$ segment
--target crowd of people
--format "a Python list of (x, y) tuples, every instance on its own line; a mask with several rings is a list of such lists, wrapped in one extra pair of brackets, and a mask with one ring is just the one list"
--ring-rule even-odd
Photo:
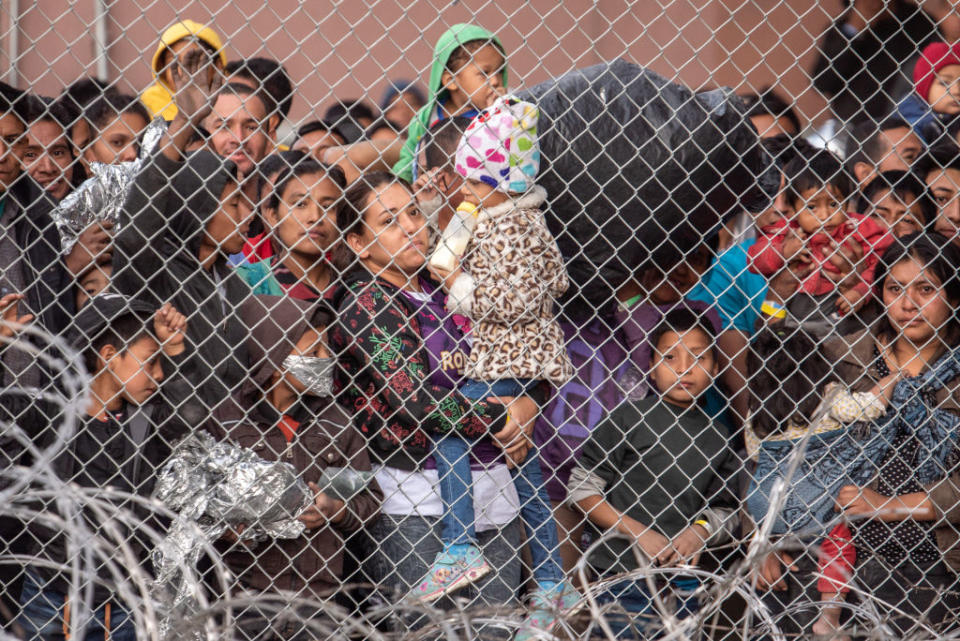
[[(395, 602), (525, 609), (514, 639), (534, 639), (582, 606), (586, 586), (572, 572), (588, 549), (589, 580), (605, 581), (597, 599), (619, 609), (610, 621), (621, 638), (656, 634), (657, 594), (682, 618), (697, 615), (705, 584), (696, 567), (732, 567), (759, 526), (784, 543), (755, 563), (751, 583), (783, 631), (844, 638), (854, 603), (877, 603), (895, 634), (953, 629), (960, 604), (960, 163), (960, 49), (912, 4), (881, 7), (862, 25), (867, 3), (857, 1), (828, 35), (812, 76), (843, 125), (842, 154), (805, 141), (798, 116), (772, 89), (744, 97), (744, 111), (780, 176), (780, 191), (763, 212), (736, 212), (673, 265), (647, 259), (612, 288), (616, 298), (586, 314), (569, 306), (570, 283), (550, 218), (551, 195), (536, 184), (541, 168), (538, 107), (509, 93), (508, 51), (496, 34), (476, 25), (454, 25), (437, 41), (425, 92), (416, 82), (394, 81), (377, 111), (359, 100), (343, 101), (285, 137), (297, 82), (273, 59), (228, 60), (215, 26), (182, 20), (163, 33), (151, 62), (156, 81), (139, 96), (124, 95), (98, 79), (80, 79), (54, 98), (0, 86), (0, 359), (3, 367), (0, 412), (36, 446), (3, 433), (4, 483), (60, 437), (62, 377), (35, 330), (57, 337), (80, 354), (88, 377), (84, 410), (52, 465), (62, 481), (111, 491), (112, 500), (162, 532), (166, 518), (143, 507), (159, 471), (184, 436), (199, 431), (293, 466), (313, 493), (299, 538), (250, 541), (238, 522), (214, 545), (232, 573), (230, 591), (336, 601), (360, 612)], [(28, 562), (0, 564), (7, 629), (28, 639), (62, 639), (70, 629), (72, 567), (81, 553), (49, 519), (0, 518), (6, 553)], [(139, 162), (115, 220), (105, 216), (71, 237), (64, 202), (103, 166)], [(97, 559), (92, 573), (78, 575), (94, 611), (83, 638), (134, 639), (138, 631), (105, 559)], [(844, 60), (889, 35), (890, 27), (915, 45), (888, 74), (914, 77), (913, 89), (895, 100), (894, 83), (872, 83)], [(303, 625), (250, 610), (237, 619), (245, 639), (311, 638)], [(328, 468), (372, 472), (372, 479), (345, 499), (317, 485)], [(149, 573), (151, 546), (130, 523), (99, 523), (90, 527), (124, 527)], [(423, 608), (380, 622), (395, 632), (424, 626)], [(148, 126), (161, 130), (155, 149), (140, 149)], [(321, 608), (303, 608), (300, 620), (325, 616)], [(635, 571), (658, 569), (651, 583)]]

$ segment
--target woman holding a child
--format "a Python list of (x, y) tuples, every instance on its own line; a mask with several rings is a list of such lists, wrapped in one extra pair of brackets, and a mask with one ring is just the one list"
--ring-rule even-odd
[(473, 605), (514, 606), (521, 579), (521, 563), (516, 551), (523, 545), (518, 500), (504, 456), (521, 461), (530, 445), (527, 438), (539, 404), (529, 397), (503, 398), (504, 403), (470, 400), (457, 392), (468, 350), (463, 328), (444, 308), (445, 294), (423, 275), (428, 245), (428, 227), (408, 184), (390, 174), (375, 173), (364, 176), (348, 189), (336, 221), (354, 258), (336, 302), (340, 323), (331, 340), (342, 359), (343, 371), (352, 373), (343, 386), (366, 436), (377, 479), (385, 495), (380, 519), (370, 530), (378, 544), (369, 561), (368, 574), (394, 602), (408, 593), (424, 577), (442, 547), (439, 522), (443, 510), (430, 433), (453, 429), (476, 441), (471, 451), (474, 499), (479, 544), (493, 571), (456, 595), (467, 598)]
[[(891, 614), (887, 621), (904, 635), (915, 632), (919, 621), (938, 631), (956, 625), (956, 612), (960, 606), (960, 549), (960, 472), (957, 467), (960, 456), (960, 323), (960, 252), (941, 235), (920, 233), (898, 239), (883, 255), (876, 268), (874, 294), (882, 309), (880, 320), (869, 329), (827, 339), (823, 349), (838, 381), (854, 392), (874, 390), (881, 381), (894, 381), (884, 425), (893, 426), (895, 435), (877, 465), (872, 481), (864, 486), (845, 485), (838, 493), (835, 510), (848, 516), (857, 557), (850, 583), (853, 596), (862, 589), (859, 600), (871, 599), (880, 611)], [(762, 568), (758, 584), (771, 590), (767, 597), (776, 611), (804, 596), (815, 602), (816, 581), (807, 560), (781, 553), (779, 560), (772, 554)], [(792, 622), (802, 629), (813, 620), (816, 611), (795, 610), (779, 620), (786, 633)], [(793, 572), (783, 574), (784, 565)]]

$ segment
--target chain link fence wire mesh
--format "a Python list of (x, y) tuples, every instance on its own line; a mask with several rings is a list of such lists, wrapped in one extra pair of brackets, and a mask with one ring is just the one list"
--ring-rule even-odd
[(958, 636), (960, 500), (960, 240), (960, 9), (948, 0), (561, 2), (162, 2), (0, 3), (0, 363), (0, 614), (4, 638), (35, 639), (938, 639)]

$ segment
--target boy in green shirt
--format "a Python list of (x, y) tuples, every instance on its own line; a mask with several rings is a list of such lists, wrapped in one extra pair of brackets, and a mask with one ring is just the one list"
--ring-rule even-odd
[[(698, 398), (710, 386), (718, 370), (713, 326), (687, 307), (669, 312), (649, 338), (654, 354), (649, 374), (656, 393), (642, 400), (619, 405), (595, 429), (583, 447), (569, 482), (568, 501), (583, 511), (598, 532), (616, 531), (629, 537), (611, 540), (600, 546), (588, 561), (599, 576), (605, 577), (638, 569), (632, 544), (638, 545), (654, 566), (697, 565), (704, 546), (730, 540), (737, 497), (727, 484), (734, 479), (739, 464), (728, 444), (728, 437), (697, 405)], [(615, 602), (633, 615), (639, 615), (633, 623), (642, 631), (656, 621), (646, 581), (619, 581), (598, 597), (599, 602)], [(693, 576), (673, 575), (671, 582), (678, 597), (677, 614), (682, 618), (699, 609), (694, 593), (700, 582)], [(621, 635), (629, 638), (629, 621), (609, 619)]]

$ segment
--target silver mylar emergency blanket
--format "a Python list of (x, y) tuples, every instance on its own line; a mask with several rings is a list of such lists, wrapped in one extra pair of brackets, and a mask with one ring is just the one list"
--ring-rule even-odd
[(144, 159), (148, 158), (157, 145), (167, 126), (163, 118), (156, 118), (147, 127), (142, 136), (139, 157), (133, 161), (114, 164), (90, 163), (91, 177), (64, 198), (51, 213), (61, 238), (61, 250), (63, 255), (69, 254), (81, 233), (93, 223), (108, 221), (115, 223), (114, 233), (119, 231), (119, 215), (135, 177), (143, 165)]
[(156, 576), (155, 593), (165, 613), (161, 633), (167, 636), (171, 621), (189, 616), (197, 607), (195, 569), (203, 546), (219, 539), (229, 528), (245, 525), (240, 538), (244, 541), (257, 541), (269, 538), (296, 538), (304, 532), (304, 524), (295, 518), (314, 500), (312, 493), (293, 467), (287, 463), (266, 461), (258, 457), (253, 451), (228, 442), (219, 442), (205, 432), (187, 436), (175, 449), (175, 453), (159, 473), (154, 496), (177, 515), (165, 537), (152, 553)]

